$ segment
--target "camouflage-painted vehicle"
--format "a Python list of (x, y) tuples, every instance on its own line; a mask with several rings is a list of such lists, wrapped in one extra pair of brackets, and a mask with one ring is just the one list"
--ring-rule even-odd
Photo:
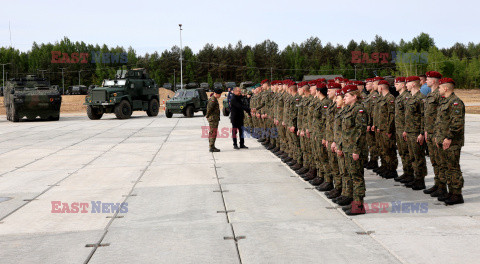
[(48, 80), (44, 78), (39, 78), (34, 75), (28, 75), (24, 78), (14, 78), (7, 81), (4, 91), (4, 104), (6, 108), (7, 119), (10, 121), (17, 122), (25, 117), (29, 120), (33, 120), (39, 117), (43, 120), (59, 120), (61, 103), (62, 99), (60, 94), (56, 88), (51, 86)]
[(130, 70), (121, 70), (117, 71), (116, 78), (104, 80), (102, 86), (93, 88), (85, 98), (85, 105), (87, 105), (87, 114), (89, 118), (93, 120), (100, 119), (104, 113), (114, 113), (118, 119), (127, 119), (131, 117), (133, 111), (146, 111), (148, 116), (157, 116), (159, 111), (159, 91), (153, 79), (150, 79), (145, 69), (134, 69)]
[(171, 118), (174, 114), (178, 114), (182, 113), (185, 117), (193, 117), (195, 112), (202, 111), (203, 115), (206, 115), (206, 110), (208, 102), (208, 96), (203, 88), (196, 88), (194, 89), (182, 89), (178, 90), (172, 98), (166, 102), (165, 114), (167, 118)]
[[(250, 81), (244, 81), (246, 82), (242, 82), (239, 87), (240, 87), (240, 89), (249, 91), (253, 90), (253, 86), (256, 84)], [(222, 112), (224, 116), (229, 116), (230, 112), (229, 106), (228, 103), (228, 99), (226, 96), (223, 101), (223, 107)]]

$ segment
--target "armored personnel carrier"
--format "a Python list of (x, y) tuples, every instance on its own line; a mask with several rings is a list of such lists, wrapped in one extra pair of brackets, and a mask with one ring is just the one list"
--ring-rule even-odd
[(93, 88), (85, 98), (85, 104), (87, 107), (87, 114), (89, 118), (93, 120), (101, 118), (104, 113), (114, 113), (118, 119), (126, 119), (131, 117), (133, 111), (145, 111), (148, 116), (157, 116), (159, 111), (159, 91), (153, 79), (150, 79), (145, 69), (118, 70), (115, 79), (108, 79), (104, 80), (102, 86)]
[(44, 78), (40, 78), (34, 75), (28, 75), (24, 78), (14, 78), (7, 81), (4, 91), (4, 104), (6, 108), (7, 119), (10, 121), (16, 122), (25, 117), (29, 120), (33, 120), (39, 117), (43, 120), (59, 120), (61, 103), (62, 99), (60, 94), (56, 88), (50, 85), (49, 81)]

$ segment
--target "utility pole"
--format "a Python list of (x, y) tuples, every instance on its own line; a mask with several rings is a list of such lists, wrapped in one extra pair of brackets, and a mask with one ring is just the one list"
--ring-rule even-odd
[(273, 79), (273, 68), (272, 67), (270, 68), (271, 72), (271, 76), (270, 81), (274, 80)]
[(82, 71), (83, 70), (79, 70), (79, 87), (81, 84), (81, 78), (80, 74)]
[(66, 68), (60, 68), (62, 71), (62, 94), (64, 95), (65, 94), (64, 83), (64, 69)]
[(174, 68), (174, 78), (173, 91), (176, 91), (176, 72)]
[(7, 64), (0, 64), (1, 65), (2, 65), (2, 77), (3, 83), (2, 87), (5, 87), (5, 72), (4, 70), (5, 66), (10, 64), (12, 63), (5, 63)]
[(181, 35), (182, 29), (182, 24), (179, 24), (180, 32), (180, 59), (181, 75), (181, 89), (183, 89), (183, 67), (182, 63), (183, 59), (182, 55), (183, 51), (182, 42), (182, 33)]
[(354, 65), (355, 69), (355, 80), (357, 80), (357, 70), (356, 69), (357, 65), (356, 64)]

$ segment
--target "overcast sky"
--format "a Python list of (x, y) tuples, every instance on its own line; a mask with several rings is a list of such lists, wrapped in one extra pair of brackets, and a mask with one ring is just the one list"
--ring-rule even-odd
[(471, 0), (447, 1), (443, 0), (431, 1), (420, 0), (388, 1), (366, 0), (330, 1), (240, 0), (234, 1), (184, 0), (156, 1), (128, 0), (105, 1), (31, 0), (0, 0), (0, 46), (10, 46), (9, 27), (10, 20), (13, 46), (23, 51), (29, 50), (34, 42), (40, 43), (55, 42), (66, 36), (73, 41), (83, 41), (90, 44), (106, 44), (110, 46), (132, 46), (139, 54), (159, 52), (179, 44), (179, 23), (183, 24), (183, 45), (191, 47), (196, 52), (208, 42), (220, 47), (240, 40), (246, 45), (253, 45), (267, 39), (274, 41), (282, 48), (293, 42), (300, 43), (312, 36), (319, 37), (325, 45), (328, 42), (345, 45), (352, 39), (358, 42), (362, 40), (371, 42), (377, 34), (390, 41), (410, 40), (422, 32), (429, 33), (438, 47), (449, 47), (455, 43), (480, 42), (479, 2)]

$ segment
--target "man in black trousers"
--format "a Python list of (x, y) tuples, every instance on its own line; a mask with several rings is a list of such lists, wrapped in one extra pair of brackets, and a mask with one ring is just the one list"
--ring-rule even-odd
[[(230, 101), (230, 117), (232, 125), (232, 134), (234, 149), (239, 150), (237, 149), (244, 148), (246, 149), (249, 148), (244, 145), (244, 133), (243, 129), (244, 123), (244, 111), (250, 115), (250, 111), (249, 107), (244, 104), (242, 99), (241, 90), (238, 86), (233, 91), (233, 95)], [(240, 147), (238, 146), (237, 141), (237, 131), (239, 131), (240, 141)]]

